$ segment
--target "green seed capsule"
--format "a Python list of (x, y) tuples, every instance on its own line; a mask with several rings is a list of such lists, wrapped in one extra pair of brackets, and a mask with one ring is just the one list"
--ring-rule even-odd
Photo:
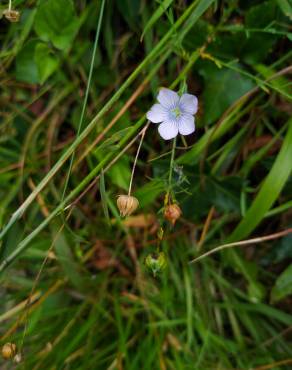
[(154, 276), (155, 276), (167, 267), (167, 262), (165, 254), (162, 252), (159, 253), (154, 253), (150, 254), (146, 257), (145, 262), (146, 266), (151, 270)]

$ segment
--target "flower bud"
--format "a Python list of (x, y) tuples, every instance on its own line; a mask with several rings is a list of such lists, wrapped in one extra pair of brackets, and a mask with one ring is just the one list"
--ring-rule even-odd
[(120, 215), (123, 217), (129, 216), (130, 215), (138, 208), (139, 204), (139, 203), (138, 199), (132, 196), (126, 195), (119, 195), (117, 201), (117, 206), (120, 212)]
[(179, 219), (182, 214), (182, 212), (180, 208), (177, 204), (170, 204), (165, 207), (164, 214), (164, 218), (169, 221), (173, 226), (177, 220), (178, 219)]
[(11, 22), (18, 22), (20, 17), (20, 12), (16, 10), (7, 9), (3, 11), (3, 14), (7, 20), (8, 19)]
[(10, 359), (14, 357), (16, 353), (16, 345), (13, 343), (7, 343), (3, 345), (2, 350), (2, 357), (5, 359)]
[(151, 270), (154, 276), (158, 273), (165, 269), (167, 265), (167, 262), (165, 254), (162, 252), (158, 253), (149, 254), (146, 258), (145, 261), (145, 265)]

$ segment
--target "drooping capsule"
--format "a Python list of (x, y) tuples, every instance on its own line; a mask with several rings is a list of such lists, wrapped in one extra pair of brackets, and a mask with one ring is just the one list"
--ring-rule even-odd
[(16, 10), (7, 9), (3, 11), (3, 14), (7, 20), (8, 19), (11, 22), (18, 22), (20, 18), (20, 12)]
[(177, 204), (169, 204), (171, 205), (167, 205), (164, 210), (164, 216), (166, 220), (167, 220), (174, 226), (177, 220), (181, 217), (182, 213), (181, 209), (180, 208)]
[(14, 357), (16, 353), (16, 345), (13, 343), (8, 343), (10, 342), (6, 343), (5, 343), (2, 348), (2, 357), (5, 359), (10, 359)]
[(132, 196), (128, 195), (119, 195), (117, 201), (117, 206), (120, 212), (120, 215), (123, 217), (129, 216), (130, 215), (138, 208), (139, 204), (139, 203), (138, 199)]

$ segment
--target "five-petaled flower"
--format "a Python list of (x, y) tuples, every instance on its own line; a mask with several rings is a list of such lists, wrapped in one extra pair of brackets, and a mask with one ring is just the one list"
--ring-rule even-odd
[(198, 100), (196, 96), (189, 94), (184, 94), (180, 97), (176, 92), (166, 88), (161, 88), (157, 97), (159, 103), (153, 105), (146, 115), (148, 120), (154, 123), (161, 123), (158, 127), (159, 133), (163, 139), (168, 140), (176, 137), (179, 133), (182, 135), (189, 135), (195, 131), (195, 120), (194, 115), (198, 109)]

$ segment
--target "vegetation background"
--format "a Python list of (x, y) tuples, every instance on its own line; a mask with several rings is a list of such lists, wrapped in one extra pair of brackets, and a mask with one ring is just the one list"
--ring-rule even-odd
[[(135, 0), (25, 0), (14, 0), (11, 7), (20, 12), (20, 22), (10, 22), (3, 12), (10, 4), (3, 0), (0, 5), (0, 78), (1, 84), (0, 109), (0, 223), (1, 235), (0, 344), (15, 343), (17, 347), (10, 359), (0, 359), (0, 369), (163, 369), (185, 370), (190, 369), (292, 369), (292, 301), (289, 295), (292, 291), (291, 180), (292, 155), (291, 58), (291, 30), (292, 4), (290, 0), (169, 0), (157, 1)], [(183, 214), (173, 228), (163, 220), (163, 207), (170, 167), (171, 143), (159, 137), (156, 125), (151, 124), (146, 133), (134, 178), (133, 190), (140, 203), (138, 211), (127, 219), (120, 219), (116, 205), (116, 196), (127, 192), (140, 131), (146, 124), (145, 114), (155, 100), (159, 87), (164, 86), (177, 90), (186, 84), (189, 92), (198, 96), (199, 102), (195, 135), (178, 138), (171, 185)], [(144, 264), (146, 256), (157, 252), (159, 228), (165, 229), (160, 248), (165, 253), (167, 266), (154, 277)], [(265, 237), (209, 255), (194, 263), (188, 262), (221, 244)]]

